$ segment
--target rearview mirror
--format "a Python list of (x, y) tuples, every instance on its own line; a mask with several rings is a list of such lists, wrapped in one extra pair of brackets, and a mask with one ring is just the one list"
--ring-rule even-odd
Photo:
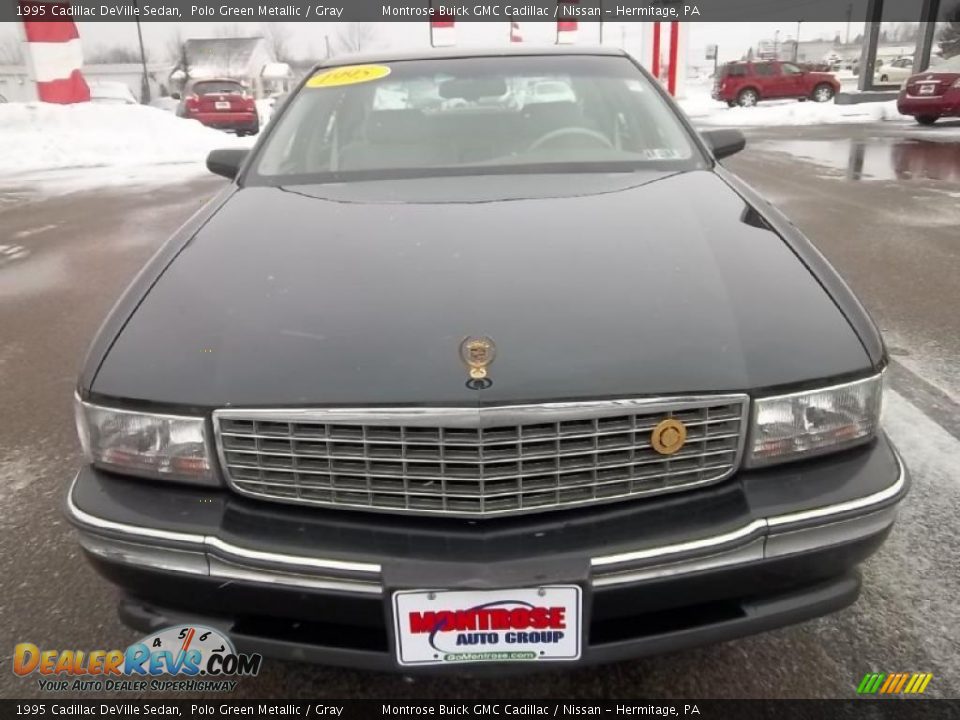
[(229, 179), (235, 179), (249, 151), (248, 149), (229, 148), (227, 149), (219, 149), (211, 151), (208, 156), (206, 162), (207, 168), (213, 173)]
[(734, 129), (719, 129), (715, 130), (702, 131), (702, 136), (712, 151), (716, 159), (721, 159), (736, 154), (745, 148), (746, 143), (746, 139), (741, 131)]

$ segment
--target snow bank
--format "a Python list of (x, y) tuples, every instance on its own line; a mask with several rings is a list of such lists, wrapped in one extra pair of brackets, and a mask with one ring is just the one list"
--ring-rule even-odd
[(912, 121), (899, 113), (895, 101), (849, 105), (837, 105), (833, 103), (824, 103), (791, 101), (780, 103), (762, 103), (754, 107), (724, 107), (718, 103), (717, 107), (706, 109), (702, 106), (687, 109), (681, 100), (681, 105), (697, 125), (719, 125), (733, 127), (820, 125), (827, 124), (860, 123), (874, 123), (888, 121)]
[(695, 124), (701, 126), (751, 127), (766, 126), (789, 126), (897, 121), (911, 122), (911, 118), (901, 115), (896, 108), (896, 101), (850, 105), (839, 105), (832, 103), (801, 102), (795, 99), (764, 101), (754, 107), (744, 108), (738, 107), (730, 108), (710, 96), (711, 88), (710, 84), (692, 83), (688, 88), (687, 97), (678, 101), (680, 105)]
[[(0, 180), (10, 180), (9, 176), (88, 168), (116, 168), (122, 170), (160, 166), (179, 166), (185, 174), (202, 171), (207, 152), (222, 147), (248, 147), (254, 138), (239, 138), (155, 108), (145, 106), (86, 103), (73, 105), (59, 105), (40, 103), (0, 103)], [(176, 172), (157, 173), (169, 181)]]

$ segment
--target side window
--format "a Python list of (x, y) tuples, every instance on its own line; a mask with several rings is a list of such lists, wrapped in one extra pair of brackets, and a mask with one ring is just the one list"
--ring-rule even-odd
[(759, 76), (770, 76), (775, 75), (774, 68), (771, 64), (764, 63), (760, 64), (754, 64), (754, 73)]
[(746, 66), (742, 65), (733, 65), (728, 68), (726, 75), (733, 77), (742, 77), (746, 76)]
[(783, 63), (782, 66), (783, 73), (788, 75), (801, 74), (802, 70), (795, 65), (788, 63)]

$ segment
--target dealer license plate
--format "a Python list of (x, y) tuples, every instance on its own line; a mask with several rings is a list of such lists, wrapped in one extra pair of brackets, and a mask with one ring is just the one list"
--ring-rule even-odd
[(402, 665), (435, 665), (440, 664), (533, 661), (573, 661), (581, 656), (582, 597), (580, 587), (574, 584), (521, 589), (469, 591), (396, 591), (393, 595), (394, 627), (398, 663)]
[(229, 110), (231, 105), (229, 101), (216, 101), (215, 104), (215, 109), (220, 110)]

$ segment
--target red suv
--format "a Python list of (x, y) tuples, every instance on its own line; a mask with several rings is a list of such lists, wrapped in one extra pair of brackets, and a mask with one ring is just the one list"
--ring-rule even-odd
[(258, 134), (259, 130), (259, 119), (254, 99), (240, 82), (227, 79), (196, 80), (191, 84), (181, 100), (177, 113), (181, 117), (198, 120), (204, 125), (215, 128), (234, 131), (238, 136)]
[(903, 84), (898, 100), (898, 109), (901, 114), (914, 116), (919, 123), (930, 126), (940, 117), (960, 117), (960, 56), (955, 56), (936, 66), (935, 72), (928, 71), (912, 76)]
[(840, 84), (831, 73), (808, 71), (793, 63), (777, 61), (739, 62), (728, 63), (721, 68), (713, 88), (712, 97), (729, 105), (752, 106), (761, 100), (790, 98), (807, 99), (823, 102), (831, 101), (840, 89)]

